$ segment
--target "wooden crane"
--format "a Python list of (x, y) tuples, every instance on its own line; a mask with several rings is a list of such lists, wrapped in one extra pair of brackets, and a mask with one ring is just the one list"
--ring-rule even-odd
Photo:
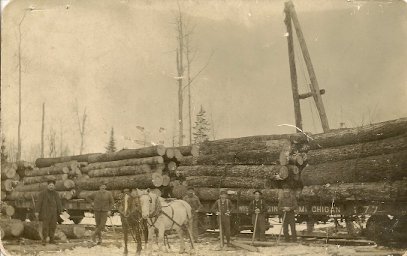
[[(329, 126), (327, 117), (321, 95), (325, 93), (325, 90), (320, 90), (319, 87), (311, 60), (303, 33), (295, 11), (293, 3), (290, 0), (285, 3), (285, 22), (287, 29), (288, 37), (287, 35), (288, 49), (289, 61), (293, 96), (295, 116), (296, 126), (302, 130), (302, 121), (300, 105), (300, 99), (305, 99), (312, 96), (314, 99), (320, 118), (323, 130), (325, 132), (329, 131)], [(304, 60), (306, 64), (311, 83), (311, 92), (303, 94), (299, 94), (298, 89), (297, 77), (295, 59), (293, 41), (292, 25), (293, 23)]]

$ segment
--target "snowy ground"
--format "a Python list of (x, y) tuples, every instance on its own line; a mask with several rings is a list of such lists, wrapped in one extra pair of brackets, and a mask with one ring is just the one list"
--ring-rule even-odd
[[(213, 255), (237, 255), (248, 256), (263, 255), (284, 256), (293, 255), (325, 256), (330, 255), (337, 256), (358, 255), (356, 256), (394, 255), (407, 256), (407, 244), (405, 249), (392, 249), (381, 247), (375, 245), (357, 246), (342, 246), (331, 244), (326, 244), (320, 241), (311, 242), (300, 239), (298, 243), (282, 243), (267, 247), (258, 247), (259, 253), (251, 252), (238, 248), (231, 248), (220, 250), (219, 241), (214, 233), (202, 235), (200, 243), (195, 244), (195, 249), (191, 250), (190, 246), (186, 240), (187, 255), (202, 255), (206, 256)], [(82, 255), (86, 256), (95, 255), (105, 256), (118, 255), (123, 255), (122, 235), (119, 227), (120, 223), (120, 216), (114, 216), (106, 222), (109, 225), (113, 224), (118, 226), (113, 232), (113, 228), (109, 227), (107, 232), (103, 233), (104, 240), (102, 245), (92, 247), (89, 238), (62, 243), (58, 245), (48, 245), (44, 247), (37, 241), (26, 240), (20, 241), (4, 241), (4, 246), (10, 255), (20, 256), (27, 255)], [(171, 248), (168, 252), (163, 252), (159, 253), (157, 245), (151, 244), (148, 249), (142, 251), (142, 255), (161, 255), (165, 256), (174, 255), (178, 255), (179, 243), (178, 239), (170, 234), (169, 241)], [(275, 226), (266, 233), (270, 234), (279, 234), (280, 226), (277, 219), (273, 219), (272, 222)], [(94, 224), (94, 220), (91, 215), (87, 215), (82, 222), (82, 224)], [(134, 242), (129, 244), (129, 255), (135, 255), (136, 249)], [(268, 236), (268, 241), (275, 242), (275, 236)], [(250, 240), (249, 236), (243, 236), (238, 240)], [(329, 223), (325, 225), (319, 225), (317, 228), (333, 226)], [(305, 225), (298, 225), (298, 231), (305, 229)]]

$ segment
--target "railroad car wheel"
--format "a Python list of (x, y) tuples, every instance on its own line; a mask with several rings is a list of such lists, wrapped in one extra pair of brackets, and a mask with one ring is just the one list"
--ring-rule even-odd
[(372, 215), (368, 220), (366, 224), (366, 229), (365, 231), (368, 238), (373, 240), (374, 241), (379, 244), (384, 243), (386, 243), (389, 239), (390, 235), (389, 228), (391, 224), (391, 221), (389, 217), (385, 215)]

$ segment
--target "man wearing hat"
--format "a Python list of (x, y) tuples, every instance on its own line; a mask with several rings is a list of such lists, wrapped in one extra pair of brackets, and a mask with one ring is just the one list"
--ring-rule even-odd
[(291, 241), (296, 242), (297, 240), (295, 222), (295, 212), (298, 211), (298, 205), (295, 191), (291, 189), (287, 184), (284, 184), (279, 192), (278, 199), (279, 202), (278, 205), (279, 210), (284, 212), (283, 231), (286, 242), (290, 242), (289, 225), (291, 229)]
[(62, 211), (62, 206), (61, 201), (58, 194), (55, 190), (55, 180), (48, 180), (47, 188), (38, 195), (38, 200), (35, 206), (35, 213), (36, 219), (42, 221), (42, 244), (46, 246), (46, 238), (49, 237), (49, 242), (52, 244), (56, 244), (54, 237), (55, 232), (57, 223), (57, 219)]
[(96, 236), (98, 236), (98, 244), (102, 243), (101, 231), (104, 230), (105, 225), (108, 217), (112, 213), (110, 212), (114, 205), (114, 200), (111, 192), (106, 190), (107, 186), (107, 183), (102, 183), (99, 188), (101, 189), (87, 197), (87, 202), (91, 202), (94, 212), (95, 219), (96, 225), (95, 231), (91, 237), (93, 242), (96, 242)]
[[(233, 206), (231, 202), (227, 197), (227, 191), (225, 190), (221, 190), (220, 193), (220, 199), (217, 200), (213, 205), (211, 209), (211, 211), (215, 213), (219, 216), (220, 216), (221, 221), (222, 222), (218, 224), (221, 226), (223, 234), (222, 235), (226, 236), (227, 244), (227, 246), (230, 246), (230, 217)], [(225, 238), (221, 237), (221, 241)]]
[[(249, 205), (249, 213), (252, 214), (252, 222), (254, 230), (252, 231), (255, 233), (255, 237), (256, 239), (261, 241), (265, 241), (265, 230), (266, 218), (267, 208), (262, 198), (261, 199), (262, 193), (260, 190), (257, 190), (253, 192), (254, 196), (254, 198)], [(257, 219), (257, 224), (256, 222)]]
[(187, 193), (183, 198), (184, 202), (185, 201), (191, 206), (193, 226), (192, 234), (191, 234), (194, 240), (194, 242), (198, 242), (198, 233), (199, 235), (198, 226), (198, 222), (199, 222), (198, 218), (198, 214), (199, 210), (203, 207), (199, 199), (195, 194), (194, 188), (192, 187), (188, 187), (187, 192)]

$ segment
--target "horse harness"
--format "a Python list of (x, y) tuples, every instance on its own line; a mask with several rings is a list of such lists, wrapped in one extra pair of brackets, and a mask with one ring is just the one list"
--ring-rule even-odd
[[(172, 222), (171, 228), (172, 230), (175, 223), (178, 227), (183, 228), (183, 226), (178, 223), (173, 219), (174, 215), (174, 211), (173, 207), (169, 204), (168, 205), (171, 209), (171, 215), (173, 216), (170, 216), (162, 210), (162, 206), (160, 202), (158, 197), (156, 200), (155, 207), (154, 213), (150, 214), (149, 219), (151, 223), (147, 222), (150, 227), (154, 227), (156, 230), (157, 228), (155, 225), (160, 215), (162, 214), (168, 218), (172, 221)], [(152, 199), (150, 195), (149, 194), (150, 202), (152, 202)]]

